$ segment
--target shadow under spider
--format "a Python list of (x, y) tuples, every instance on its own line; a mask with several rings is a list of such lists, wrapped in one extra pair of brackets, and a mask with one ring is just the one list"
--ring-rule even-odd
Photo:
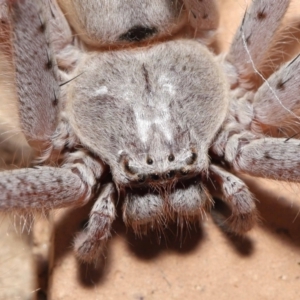
[[(145, 260), (150, 260), (155, 258), (165, 252), (175, 252), (182, 255), (187, 255), (198, 249), (205, 237), (201, 224), (195, 223), (191, 223), (189, 227), (185, 226), (182, 230), (178, 231), (178, 227), (176, 223), (170, 223), (159, 238), (156, 231), (150, 232), (141, 238), (137, 237), (130, 228), (127, 229), (122, 221), (121, 204), (118, 207), (118, 217), (113, 225), (112, 232), (112, 238), (108, 241), (102, 257), (100, 257), (98, 264), (86, 264), (78, 261), (77, 275), (79, 283), (86, 287), (94, 288), (94, 286), (103, 283), (107, 274), (111, 269), (112, 262), (110, 252), (113, 240), (119, 236), (126, 241), (127, 247), (138, 259)], [(278, 201), (276, 193), (266, 187), (257, 184), (255, 180), (248, 177), (244, 180), (259, 201), (256, 203), (262, 221), (260, 226), (278, 237), (284, 243), (289, 243), (300, 248), (300, 217), (295, 218), (300, 209), (299, 205), (292, 206), (283, 201)], [(54, 260), (54, 264), (72, 250), (72, 245), (76, 233), (83, 229), (88, 219), (89, 213), (93, 205), (92, 202), (80, 208), (66, 210), (61, 218), (55, 225)], [(234, 251), (243, 257), (251, 256), (254, 251), (254, 243), (247, 235), (239, 236), (225, 232), (224, 230), (220, 229), (226, 237)], [(222, 201), (216, 200), (215, 206), (212, 212), (213, 220), (215, 215), (221, 212), (226, 215), (226, 207)]]
[(230, 217), (231, 213), (230, 209), (228, 207), (224, 202), (217, 198), (214, 198), (214, 207), (211, 213), (212, 219), (213, 221), (227, 239), (235, 252), (242, 256), (251, 256), (254, 252), (254, 244), (252, 240), (246, 234), (242, 235), (238, 235), (234, 233), (228, 231), (226, 227), (222, 226), (222, 224), (226, 219)]
[[(204, 239), (203, 232), (201, 225), (197, 224), (192, 224), (186, 225), (180, 230), (175, 222), (169, 223), (167, 228), (162, 231), (164, 232), (150, 231), (145, 235), (140, 237), (135, 235), (133, 231), (129, 228), (127, 231), (123, 223), (119, 222), (120, 229), (124, 232), (121, 233), (127, 241), (127, 245), (131, 252), (133, 252), (139, 259), (146, 260), (150, 260), (158, 256), (163, 252), (168, 251), (168, 252), (173, 251), (183, 255), (193, 252), (199, 245)], [(118, 229), (118, 235), (120, 232)]]
[[(107, 243), (103, 255), (96, 264), (88, 264), (78, 261), (78, 279), (80, 283), (87, 287), (93, 287), (105, 279), (105, 275), (110, 268), (111, 263), (109, 251), (111, 242), (117, 236), (121, 236), (126, 242), (130, 251), (138, 258), (144, 260), (150, 260), (158, 256), (163, 252), (168, 251), (175, 251), (181, 254), (187, 254), (195, 250), (203, 239), (203, 230), (199, 224), (192, 224), (185, 226), (178, 233), (178, 228), (175, 223), (171, 223), (161, 234), (159, 239), (156, 231), (150, 232), (141, 238), (137, 237), (131, 229), (127, 229), (120, 217), (118, 217), (114, 223), (111, 231), (112, 235), (111, 239)], [(54, 234), (54, 264), (65, 256), (68, 252), (72, 251), (73, 240), (77, 232), (84, 228), (88, 220), (88, 216), (93, 204), (89, 202), (86, 206), (79, 208), (68, 209), (55, 225)], [(122, 215), (120, 207), (118, 207), (118, 216)]]
[[(258, 200), (256, 204), (259, 214), (261, 220), (259, 225), (273, 235), (274, 235), (284, 243), (290, 244), (293, 246), (300, 247), (300, 201), (294, 200), (291, 202), (286, 191), (283, 196), (278, 197), (278, 191), (263, 185), (257, 184), (255, 179), (247, 176), (248, 177), (243, 179), (251, 191)], [(281, 189), (284, 191), (291, 190), (291, 194), (296, 193), (292, 191), (293, 187), (289, 188), (279, 183), (277, 189)]]
[(160, 238), (158, 238), (157, 232), (153, 231), (142, 237), (137, 237), (131, 229), (127, 229), (121, 219), (119, 218), (113, 223), (112, 234), (112, 238), (107, 242), (107, 246), (102, 258), (97, 264), (87, 264), (78, 262), (78, 278), (81, 284), (87, 287), (93, 287), (105, 280), (105, 276), (109, 270), (111, 261), (109, 252), (111, 242), (116, 236), (120, 236), (126, 240), (126, 243), (130, 252), (134, 254), (136, 258), (144, 260), (151, 260), (158, 256), (163, 252), (168, 251), (175, 251), (180, 254), (184, 255), (189, 253), (196, 249), (203, 239), (203, 233), (202, 229), (198, 224), (194, 226), (184, 227), (179, 235), (176, 233), (178, 228), (176, 224), (171, 224), (164, 232)]

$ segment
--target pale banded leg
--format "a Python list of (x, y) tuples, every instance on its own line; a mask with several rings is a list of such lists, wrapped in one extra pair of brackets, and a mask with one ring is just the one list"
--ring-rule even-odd
[(300, 148), (300, 141), (295, 139), (273, 138), (269, 138), (251, 139), (242, 134), (240, 135), (235, 135), (231, 137), (226, 146), (225, 153), (225, 160), (230, 163), (230, 164), (235, 171), (241, 172), (259, 177), (264, 177), (278, 180), (282, 180), (300, 182), (300, 158), (299, 154)]
[(75, 240), (75, 249), (77, 257), (85, 262), (89, 262), (97, 260), (97, 258), (103, 251), (103, 246), (110, 235), (111, 226), (116, 216), (116, 211), (114, 202), (115, 200), (115, 193), (116, 193), (114, 185), (111, 183), (102, 187), (100, 194), (93, 207), (91, 211), (88, 226), (79, 234)]
[(214, 165), (210, 165), (209, 170), (209, 176), (213, 182), (213, 186), (216, 190), (221, 191), (222, 200), (228, 205), (230, 209), (232, 214), (228, 219), (224, 220), (224, 227), (230, 231), (236, 233), (241, 234), (251, 229), (255, 223), (257, 219), (257, 215), (255, 203), (253, 197), (244, 182), (232, 174), (219, 167)]
[[(9, 40), (6, 42), (9, 44), (12, 58), (14, 62), (16, 90), (19, 102), (20, 121), (22, 129), (27, 139), (32, 145), (36, 142), (46, 143), (54, 131), (57, 124), (59, 109), (59, 87), (56, 66), (50, 45), (48, 29), (43, 20), (48, 18), (45, 15), (46, 11), (42, 11), (42, 7), (45, 8), (49, 7), (48, 1), (44, 0), (5, 1), (1, 0), (1, 13), (4, 11), (10, 15), (0, 16), (6, 23), (9, 28)], [(2, 9), (6, 5), (7, 10)]]
[(236, 82), (232, 79), (231, 85), (238, 85), (247, 89), (251, 86), (249, 80), (253, 74), (257, 73), (265, 62), (266, 56), (272, 44), (273, 39), (282, 19), (286, 12), (290, 2), (290, 0), (284, 0), (280, 1), (276, 0), (253, 0), (249, 9), (247, 9), (241, 24), (237, 31), (230, 49), (225, 59), (226, 69), (231, 70), (230, 65), (234, 67), (235, 71), (232, 70), (232, 77), (236, 72)]
[(253, 118), (255, 122), (252, 123), (252, 129), (256, 130), (258, 125), (264, 125), (276, 127), (289, 127), (293, 123), (299, 127), (300, 121), (300, 86), (299, 81), (300, 59), (300, 54), (295, 59), (285, 64), (276, 72), (259, 88), (255, 95), (253, 104), (254, 110)]
[(93, 191), (95, 186), (100, 183), (101, 177), (104, 172), (104, 167), (101, 161), (95, 159), (84, 151), (79, 150), (70, 154), (65, 164), (59, 168), (43, 166), (0, 172), (0, 210), (20, 209), (31, 210), (45, 210), (66, 207), (71, 207), (84, 205), (93, 195)]
[(79, 206), (85, 204), (91, 196), (91, 189), (93, 188), (83, 181), (76, 168), (72, 169), (68, 168), (40, 167), (35, 168), (30, 168), (1, 172), (0, 177), (0, 210), (22, 209), (27, 210), (40, 210), (66, 207), (73, 206)]
[[(80, 58), (81, 52), (76, 46), (76, 39), (67, 21), (56, 0), (48, 0), (47, 4), (43, 10), (48, 19), (43, 22), (44, 26), (48, 26), (49, 37), (48, 37), (51, 42), (51, 45), (55, 54), (56, 61), (59, 69), (67, 73), (73, 70), (77, 64)], [(68, 81), (63, 78), (64, 82)], [(62, 75), (62, 73), (59, 74)]]

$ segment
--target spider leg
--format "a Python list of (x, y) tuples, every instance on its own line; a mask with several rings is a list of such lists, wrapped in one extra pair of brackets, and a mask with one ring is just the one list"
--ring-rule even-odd
[(300, 180), (300, 156), (299, 158), (300, 141), (296, 139), (272, 138), (258, 138), (250, 134), (236, 134), (231, 137), (228, 142), (225, 149), (225, 159), (232, 167), (235, 171), (244, 173), (259, 177), (263, 177), (280, 180), (299, 182)]
[(75, 170), (62, 168), (48, 167), (38, 167), (36, 168), (28, 168), (10, 171), (1, 172), (0, 179), (0, 210), (18, 209), (35, 210), (39, 210), (81, 205), (85, 204), (87, 199), (91, 194), (91, 190), (81, 179), (78, 175)]
[[(52, 47), (59, 70), (65, 73), (70, 73), (68, 72), (73, 71), (79, 59), (82, 54), (80, 50), (76, 46), (76, 38), (72, 32), (70, 27), (67, 21), (56, 0), (49, 0), (45, 10), (47, 15), (47, 25), (44, 20), (44, 26), (48, 26), (48, 39), (51, 43), (51, 47)], [(64, 82), (67, 81), (64, 77)]]
[(232, 174), (219, 167), (214, 165), (210, 165), (209, 170), (209, 176), (212, 180), (214, 189), (221, 192), (222, 200), (228, 205), (231, 210), (232, 214), (229, 218), (224, 221), (225, 228), (232, 232), (236, 233), (241, 234), (251, 229), (255, 223), (257, 219), (257, 215), (255, 203), (253, 197), (244, 182)]
[(286, 12), (290, 2), (290, 0), (285, 0), (281, 1), (275, 0), (263, 0), (259, 1), (252, 1), (252, 5), (246, 11), (242, 23), (237, 31), (229, 51), (225, 58), (225, 67), (231, 74), (231, 85), (238, 85), (246, 89), (251, 88), (251, 76), (259, 71), (265, 61), (267, 55), (272, 44), (273, 39), (282, 19)]
[(299, 126), (300, 120), (299, 116), (300, 114), (300, 100), (299, 96), (300, 90), (298, 74), (299, 74), (300, 62), (300, 54), (296, 58), (284, 65), (276, 72), (259, 88), (254, 97), (253, 106), (254, 110), (253, 115), (254, 122), (252, 122), (252, 127), (253, 131), (259, 130), (259, 127), (263, 126), (284, 127), (289, 127), (293, 120), (293, 123)]
[[(30, 145), (35, 147), (44, 149), (49, 142), (49, 138), (53, 133), (57, 125), (59, 112), (61, 107), (58, 68), (53, 53), (52, 44), (57, 52), (62, 46), (58, 37), (61, 33), (66, 37), (63, 26), (67, 26), (67, 23), (59, 22), (58, 19), (64, 17), (57, 13), (58, 8), (54, 9), (56, 7), (54, 2), (45, 0), (40, 1), (36, 0), (13, 1), (1, 0), (0, 5), (0, 20), (1, 18), (0, 40), (5, 42), (0, 47), (11, 61), (13, 65), (14, 79), (16, 86), (15, 90), (17, 95), (19, 108), (19, 120), (23, 131)], [(55, 11), (57, 18), (54, 20), (60, 24), (55, 27), (53, 19), (51, 23), (49, 21)], [(60, 28), (55, 39), (49, 33), (55, 29)]]
[(101, 192), (91, 211), (89, 220), (88, 225), (83, 232), (78, 235), (75, 240), (75, 251), (78, 257), (86, 262), (94, 261), (99, 255), (103, 251), (102, 244), (103, 246), (108, 238), (109, 239), (111, 226), (116, 216), (116, 211), (114, 202), (115, 194), (115, 186), (111, 183), (102, 187)]
[(78, 151), (70, 154), (69, 161), (60, 168), (44, 166), (14, 170), (10, 171), (4, 171), (0, 173), (0, 210), (22, 209), (27, 210), (42, 210), (55, 209), (65, 207), (81, 206), (87, 203), (93, 195), (93, 189), (98, 183), (104, 171), (103, 165), (99, 162), (88, 156), (84, 152)]

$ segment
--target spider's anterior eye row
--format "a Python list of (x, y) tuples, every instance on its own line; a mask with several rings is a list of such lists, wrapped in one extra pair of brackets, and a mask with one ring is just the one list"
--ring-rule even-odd
[[(154, 173), (140, 173), (140, 171), (137, 167), (130, 165), (129, 160), (125, 159), (124, 163), (124, 167), (127, 174), (133, 175), (135, 179), (131, 178), (135, 181), (141, 184), (145, 183), (146, 181), (155, 182), (160, 181), (171, 180), (176, 177), (178, 178), (190, 175), (191, 171), (190, 167), (188, 165), (192, 165), (197, 160), (197, 155), (194, 151), (185, 161), (187, 165), (182, 167), (177, 169), (177, 168), (162, 172), (157, 173), (152, 171)], [(150, 156), (146, 158), (146, 162), (149, 166), (154, 164), (154, 159)], [(170, 162), (175, 161), (175, 156), (171, 153), (165, 158)]]
[[(194, 152), (193, 151), (191, 155), (186, 161), (186, 163), (189, 165), (193, 164), (196, 160), (197, 158), (197, 154)], [(171, 162), (175, 160), (175, 156), (172, 154), (171, 153), (168, 157), (168, 162), (169, 160)], [(149, 157), (148, 159), (147, 157), (147, 164), (152, 165), (153, 163), (153, 159)]]

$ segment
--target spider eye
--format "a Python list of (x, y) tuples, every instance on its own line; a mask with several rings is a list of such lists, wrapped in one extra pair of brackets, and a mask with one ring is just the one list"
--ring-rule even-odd
[(157, 33), (157, 29), (153, 27), (152, 28), (140, 26), (135, 26), (133, 27), (125, 33), (120, 36), (119, 39), (122, 40), (133, 42), (138, 42), (143, 40)]
[(147, 159), (147, 164), (152, 165), (153, 164), (153, 160), (150, 158)]
[(171, 162), (174, 161), (175, 158), (173, 154), (171, 154), (168, 156), (168, 160)]

